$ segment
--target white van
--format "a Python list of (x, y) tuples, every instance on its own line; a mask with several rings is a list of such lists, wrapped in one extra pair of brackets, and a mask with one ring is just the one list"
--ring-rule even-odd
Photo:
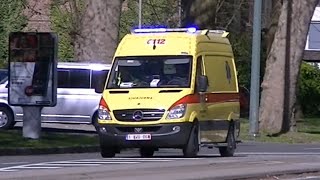
[[(96, 93), (94, 88), (97, 83), (105, 83), (97, 81), (102, 78), (105, 79), (110, 69), (110, 64), (100, 64), (86, 63), (58, 62), (58, 80), (57, 99), (57, 103), (55, 107), (44, 107), (42, 110), (42, 122), (49, 123), (64, 123), (87, 124), (96, 124), (96, 119), (98, 106), (101, 96), (101, 94)], [(10, 106), (8, 103), (8, 90), (7, 86), (8, 82), (7, 77), (0, 86), (0, 129), (9, 129), (13, 127), (17, 121), (22, 121), (23, 115), (21, 106)]]

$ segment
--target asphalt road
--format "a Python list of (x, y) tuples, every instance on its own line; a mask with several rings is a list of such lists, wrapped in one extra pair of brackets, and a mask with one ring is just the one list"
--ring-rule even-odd
[[(320, 144), (308, 145), (299, 144), (291, 145), (285, 144), (247, 142), (239, 144), (235, 156), (227, 158), (220, 157), (217, 148), (212, 149), (202, 148), (197, 158), (183, 158), (181, 150), (173, 149), (161, 149), (156, 153), (154, 158), (140, 158), (137, 150), (123, 151), (114, 158), (110, 158), (102, 159), (99, 153), (63, 154), (40, 155), (24, 156), (0, 156), (0, 179), (37, 179), (41, 180), (72, 179), (85, 179), (98, 180), (102, 179), (115, 180), (119, 179), (123, 180), (130, 179), (148, 180), (167, 179), (169, 180), (182, 179), (246, 179), (250, 180), (257, 179), (306, 179), (311, 180), (316, 179), (320, 179)], [(73, 125), (43, 124), (44, 131), (57, 131), (68, 132), (71, 128), (73, 133), (86, 133), (90, 134), (94, 133), (94, 128), (89, 125)], [(306, 172), (310, 172), (313, 174), (301, 174)], [(18, 123), (17, 128), (22, 128)]]
[[(20, 156), (6, 156), (0, 157), (0, 179), (44, 179), (48, 180), (59, 179), (91, 179), (95, 180), (106, 179), (137, 179), (141, 180), (174, 179), (232, 179), (251, 178), (259, 176), (264, 176), (268, 174), (273, 174), (272, 178), (283, 174), (297, 172), (295, 173), (320, 171), (320, 144), (316, 145), (293, 145), (275, 144), (253, 143), (241, 143), (238, 147), (235, 157), (223, 158), (219, 156), (217, 149), (210, 149), (202, 148), (198, 158), (183, 158), (181, 150), (171, 149), (163, 149), (156, 153), (154, 158), (140, 158), (137, 150), (124, 151), (115, 158), (109, 158), (105, 159), (101, 158), (99, 153), (68, 154), (46, 155)], [(315, 178), (320, 179), (320, 175), (313, 175)], [(312, 176), (307, 175), (309, 180)]]

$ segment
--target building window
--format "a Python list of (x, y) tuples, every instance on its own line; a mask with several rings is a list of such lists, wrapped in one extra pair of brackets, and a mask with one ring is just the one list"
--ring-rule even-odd
[(310, 24), (309, 35), (309, 45), (308, 49), (319, 49), (320, 51), (320, 22), (313, 22)]

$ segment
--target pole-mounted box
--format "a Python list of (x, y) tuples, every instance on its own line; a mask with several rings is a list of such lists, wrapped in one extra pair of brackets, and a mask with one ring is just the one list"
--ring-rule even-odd
[(17, 106), (47, 106), (51, 107), (56, 105), (57, 97), (57, 42), (58, 40), (56, 34), (47, 32), (11, 32), (9, 38), (9, 78), (8, 95), (9, 97), (8, 101), (10, 105)]

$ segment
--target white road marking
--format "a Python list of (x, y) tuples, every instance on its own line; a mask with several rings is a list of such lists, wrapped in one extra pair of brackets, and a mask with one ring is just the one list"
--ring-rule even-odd
[(9, 165), (22, 164), (27, 164), (29, 162), (10, 162), (6, 163), (0, 163), (4, 165)]
[(143, 159), (139, 158), (141, 159), (126, 158), (120, 159), (115, 159), (111, 158), (113, 159), (92, 159), (76, 160), (72, 160), (72, 162), (95, 162), (93, 161), (101, 162), (105, 161), (106, 162), (167, 162), (175, 160), (175, 159), (148, 159), (150, 158)]
[[(206, 159), (206, 157), (192, 158), (181, 158), (177, 157), (171, 158), (160, 157), (152, 158), (142, 158), (120, 157), (112, 158), (90, 159), (83, 159), (63, 161), (57, 161), (45, 162), (30, 164), (19, 165), (0, 168), (0, 172), (8, 172), (19, 171), (29, 169), (57, 169), (65, 167), (90, 166), (95, 166), (112, 164), (116, 165), (117, 164), (133, 164), (153, 162), (165, 162), (185, 160), (197, 160)], [(320, 152), (318, 153), (291, 152), (251, 152), (240, 152), (235, 154), (235, 156), (240, 155), (282, 155), (280, 156), (287, 155), (320, 155)], [(230, 163), (242, 161), (239, 159), (233, 159), (217, 158), (213, 164), (220, 163)], [(284, 162), (278, 161), (251, 161), (252, 164), (256, 163), (273, 164), (279, 164)], [(220, 154), (199, 154), (199, 156), (220, 156)]]
[(94, 164), (92, 165), (97, 164), (97, 165), (104, 164), (136, 164), (141, 162), (80, 162), (70, 161), (68, 162), (58, 162), (44, 163), (42, 163), (47, 165), (58, 164), (76, 164), (74, 165), (80, 164), (89, 165)]
[[(58, 169), (62, 167), (47, 166), (24, 166), (23, 169)], [(19, 169), (21, 169), (20, 167)]]
[(178, 160), (195, 159), (201, 159), (199, 158), (107, 158), (103, 159), (82, 159), (78, 160), (62, 161), (42, 162), (42, 163), (29, 164), (0, 168), (0, 172), (9, 172), (27, 169), (56, 169), (68, 166), (68, 167), (87, 166), (96, 166), (108, 164), (135, 164), (139, 163), (156, 162), (166, 162)]
[(320, 178), (320, 176), (306, 176), (308, 177), (295, 178), (295, 180), (309, 180), (307, 179), (315, 180), (319, 180)]
[(253, 161), (251, 162), (246, 162), (249, 164), (264, 164), (269, 165), (278, 164), (282, 164), (285, 162), (279, 161)]
[(162, 159), (162, 157), (148, 158), (137, 158), (125, 157), (127, 158), (121, 157), (114, 157), (116, 158), (105, 159), (108, 160), (150, 160), (161, 161), (165, 160), (169, 161), (178, 160), (191, 160), (204, 159), (202, 158), (183, 158), (179, 157), (167, 158), (163, 157)]
[[(49, 164), (43, 164), (47, 166), (44, 166), (44, 167), (48, 166), (46, 167), (51, 167), (51, 166), (55, 167), (66, 166), (70, 166), (74, 167), (81, 166), (98, 166), (102, 164), (81, 164), (67, 163), (51, 163)], [(33, 166), (31, 167), (29, 168), (31, 168), (35, 167)]]
[(14, 172), (18, 170), (8, 169), (2, 169), (4, 170), (0, 170), (0, 172)]
[(2, 168), (0, 168), (0, 172), (8, 172), (17, 171), (19, 169), (28, 169), (32, 168), (37, 169), (56, 169), (61, 167), (44, 167), (46, 166), (37, 167), (37, 165), (42, 165), (38, 163), (36, 164), (30, 164), (26, 165), (14, 166)]
[(314, 148), (304, 148), (304, 150), (320, 150), (320, 147), (316, 147)]

